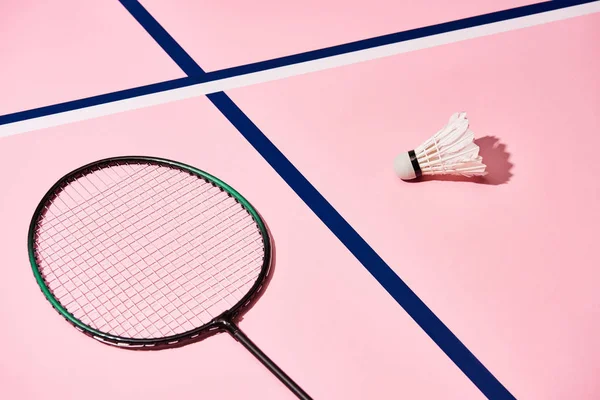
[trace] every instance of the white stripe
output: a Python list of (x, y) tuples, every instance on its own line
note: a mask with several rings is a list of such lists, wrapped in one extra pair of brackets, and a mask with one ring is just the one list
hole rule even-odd
[(0, 137), (8, 136), (122, 112), (204, 95), (275, 80), (376, 59), (470, 39), (519, 29), (594, 13), (600, 11), (600, 1), (589, 3), (493, 23), (425, 37), (324, 58), (218, 80), (112, 102), (84, 108), (7, 124), (0, 126)]

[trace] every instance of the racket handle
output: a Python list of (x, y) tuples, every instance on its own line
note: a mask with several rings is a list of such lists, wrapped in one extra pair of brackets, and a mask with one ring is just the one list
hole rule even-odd
[(248, 350), (266, 367), (287, 387), (301, 400), (312, 400), (312, 398), (281, 369), (265, 354), (233, 323), (226, 323), (226, 328), (229, 333)]

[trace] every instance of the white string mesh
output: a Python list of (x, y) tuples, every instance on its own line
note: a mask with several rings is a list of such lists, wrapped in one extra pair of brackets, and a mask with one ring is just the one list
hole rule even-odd
[(185, 171), (157, 164), (116, 164), (97, 169), (67, 184), (46, 207), (37, 223), (34, 246), (38, 267), (48, 287), (55, 297), (75, 318), (100, 331), (127, 338), (158, 338), (182, 333), (205, 324), (240, 301), (255, 283), (264, 261), (264, 240), (252, 216), (232, 197), (218, 187)]

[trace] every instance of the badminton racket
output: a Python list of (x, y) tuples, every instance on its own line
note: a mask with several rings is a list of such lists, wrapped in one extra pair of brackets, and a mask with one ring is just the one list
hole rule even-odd
[(46, 194), (35, 211), (28, 233), (29, 257), (36, 280), (50, 304), (77, 329), (103, 343), (131, 349), (159, 349), (179, 346), (206, 338), (220, 332), (227, 332), (248, 350), (301, 400), (312, 399), (240, 330), (235, 321), (258, 298), (271, 269), (271, 240), (264, 221), (248, 201), (230, 186), (208, 173), (178, 162), (157, 158), (135, 156), (105, 159), (84, 166), (64, 176)]

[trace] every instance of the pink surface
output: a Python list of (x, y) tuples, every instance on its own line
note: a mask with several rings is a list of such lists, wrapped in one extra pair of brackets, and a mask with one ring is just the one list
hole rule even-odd
[(227, 2), (203, 2), (184, 0), (165, 1), (157, 0), (140, 0), (142, 4), (195, 60), (206, 71), (216, 70), (341, 44), (396, 32), (536, 3), (532, 0), (471, 0), (456, 2), (432, 0), (418, 2), (403, 0), (341, 1), (321, 1), (317, 0), (286, 2), (270, 0), (231, 3)]
[[(231, 91), (232, 99), (317, 187), (371, 245), (518, 399), (599, 399), (600, 347), (600, 303), (597, 246), (599, 220), (600, 166), (596, 157), (600, 141), (600, 82), (597, 75), (600, 68), (600, 14), (540, 26)], [(453, 112), (466, 110), (491, 173), (488, 184), (440, 180), (411, 183), (401, 182), (393, 173), (393, 158), (400, 152), (410, 150), (443, 126)]]
[(44, 298), (36, 284), (27, 259), (26, 235), (31, 216), (41, 197), (58, 178), (80, 165), (105, 157), (132, 154), (154, 155), (192, 164), (218, 176), (238, 190), (258, 209), (269, 225), (276, 245), (276, 264), (272, 280), (261, 299), (246, 315), (240, 325), (250, 337), (316, 399), (393, 399), (404, 398), (437, 399), (443, 398), (482, 399), (481, 393), (418, 327), (245, 140), (205, 98), (198, 98), (1, 139), (0, 152), (0, 179), (4, 193), (0, 198), (0, 242), (3, 250), (2, 275), (0, 282), (0, 339), (4, 344), (0, 365), (0, 398), (25, 400), (40, 399), (152, 399), (205, 398), (234, 399), (294, 399), (292, 395), (249, 354), (229, 336), (221, 335), (177, 349), (157, 352), (133, 352), (104, 345), (84, 336), (61, 318)]
[(46, 2), (27, 0), (3, 0), (0, 4), (0, 52), (2, 59), (0, 70), (0, 115), (77, 99), (181, 77), (183, 72), (176, 65), (118, 2), (83, 2), (75, 0), (65, 0)]

